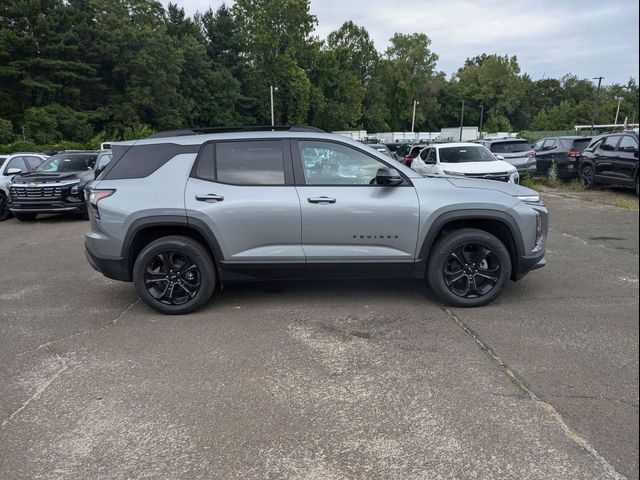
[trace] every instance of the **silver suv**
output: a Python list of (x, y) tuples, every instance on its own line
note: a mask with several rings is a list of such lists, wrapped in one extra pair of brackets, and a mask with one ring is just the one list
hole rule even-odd
[(364, 144), (308, 127), (290, 127), (272, 130), (257, 129), (244, 131), (171, 131), (139, 141), (112, 143), (113, 159), (87, 191), (91, 225), (86, 237), (86, 252), (89, 264), (109, 278), (132, 282), (144, 303), (165, 314), (182, 314), (196, 310), (208, 301), (216, 287), (228, 282), (280, 278), (336, 278), (407, 277), (427, 280), (436, 296), (449, 305), (468, 307), (482, 306), (498, 297), (509, 279), (518, 280), (529, 271), (543, 266), (548, 223), (548, 213), (536, 192), (510, 183), (450, 177), (424, 177)]

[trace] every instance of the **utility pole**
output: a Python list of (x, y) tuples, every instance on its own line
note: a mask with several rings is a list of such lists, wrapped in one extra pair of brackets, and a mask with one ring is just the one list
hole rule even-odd
[(463, 99), (461, 102), (461, 107), (460, 126), (460, 130), (459, 141), (462, 142), (463, 125), (464, 119), (464, 110), (465, 102)]
[(274, 91), (277, 92), (278, 88), (276, 87), (274, 88), (271, 84), (270, 89), (270, 95), (271, 115), (271, 125), (273, 126), (275, 125), (274, 108)]
[(615, 117), (614, 124), (617, 125), (620, 108), (621, 103), (622, 99), (622, 97), (618, 97), (618, 102), (617, 109)]
[(23, 124), (21, 128), (22, 130), (23, 141), (27, 142), (26, 141), (26, 139), (25, 128)]
[(591, 137), (593, 135), (593, 131), (595, 122), (599, 98), (599, 92), (601, 87), (601, 83), (604, 78), (605, 77), (600, 76), (600, 77), (591, 78), (594, 80), (598, 80), (598, 84), (596, 94), (593, 111), (592, 118), (590, 133)]
[(479, 138), (482, 138), (483, 119), (483, 117), (484, 105), (482, 104), (478, 106), (480, 107), (480, 113), (479, 132)]
[(414, 133), (415, 120), (416, 110), (416, 106), (421, 102), (419, 102), (416, 100), (414, 100), (413, 105), (413, 111), (411, 128), (411, 132)]

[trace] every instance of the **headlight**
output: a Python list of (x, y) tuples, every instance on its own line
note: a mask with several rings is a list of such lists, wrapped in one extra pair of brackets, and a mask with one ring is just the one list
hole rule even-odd
[(510, 181), (515, 184), (519, 184), (520, 177), (518, 172), (517, 171), (510, 173)]
[(533, 203), (537, 204), (541, 203), (541, 200), (539, 195), (535, 194), (530, 194), (532, 195), (516, 195), (516, 198), (526, 203)]
[(464, 176), (464, 174), (459, 172), (455, 172), (446, 170), (443, 170), (443, 172), (445, 175), (458, 176)]
[(73, 195), (77, 195), (79, 192), (79, 185), (73, 185), (70, 190), (70, 193)]

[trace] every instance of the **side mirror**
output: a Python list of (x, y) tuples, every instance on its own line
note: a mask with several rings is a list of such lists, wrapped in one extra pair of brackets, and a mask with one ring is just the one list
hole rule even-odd
[(400, 184), (403, 182), (403, 178), (402, 178), (397, 170), (393, 168), (383, 167), (385, 168), (379, 168), (377, 171), (375, 180), (377, 185), (390, 186), (395, 186)]
[(17, 168), (11, 168), (7, 170), (6, 174), (9, 175), (15, 175), (23, 173), (21, 169)]
[(495, 155), (495, 157), (499, 160), (504, 160), (504, 156), (502, 155)]

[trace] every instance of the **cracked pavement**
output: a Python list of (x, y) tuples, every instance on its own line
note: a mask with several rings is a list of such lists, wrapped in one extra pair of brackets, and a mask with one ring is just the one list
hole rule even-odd
[(638, 478), (638, 213), (574, 199), (547, 196), (552, 225), (547, 267), (512, 285), (496, 304), (476, 310), (445, 309), (432, 300), (418, 281), (300, 282), (227, 286), (201, 311), (185, 317), (160, 317), (138, 301), (132, 285), (111, 281), (92, 271), (82, 256), (84, 221), (52, 217), (28, 224), (11, 219), (0, 224), (0, 285), (0, 479), (228, 479), (232, 478), (377, 479), (511, 479)]

